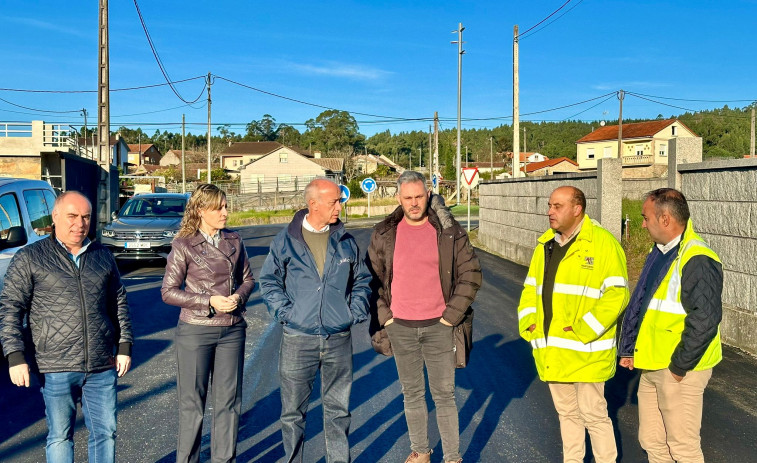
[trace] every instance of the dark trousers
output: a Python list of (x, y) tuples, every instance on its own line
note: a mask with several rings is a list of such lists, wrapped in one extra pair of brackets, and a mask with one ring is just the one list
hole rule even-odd
[(177, 374), (177, 387), (179, 402), (179, 428), (177, 450), (177, 462), (198, 462), (202, 435), (202, 424), (209, 380), (212, 377), (212, 398), (213, 418), (211, 432), (211, 462), (236, 462), (236, 447), (238, 428), (242, 399), (242, 386), (246, 325), (244, 321), (233, 326), (208, 326), (188, 324), (180, 321), (176, 330)]
[(349, 401), (352, 383), (353, 370), (351, 332), (347, 331), (329, 336), (323, 336), (300, 334), (284, 328), (280, 349), (279, 368), (281, 387), (282, 412), (281, 417), (282, 438), (286, 456), (284, 461), (301, 463), (303, 459), (305, 420), (316, 375), (320, 367), (321, 373), (321, 390), (327, 463), (350, 463), (350, 456), (348, 434), (350, 423)]

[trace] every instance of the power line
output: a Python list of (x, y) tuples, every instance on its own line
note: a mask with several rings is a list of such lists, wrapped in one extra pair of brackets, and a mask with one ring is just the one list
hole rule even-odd
[[(517, 35), (517, 37), (519, 40), (525, 36), (530, 32), (535, 29), (557, 13), (570, 3), (573, 0), (567, 0), (557, 9), (536, 24), (525, 31)], [(543, 29), (562, 17), (569, 12), (584, 0), (580, 0), (580, 1), (568, 10), (561, 15), (556, 18), (534, 32), (535, 33)]]
[(202, 90), (196, 99), (192, 101), (188, 101), (182, 97), (176, 88), (171, 84), (171, 80), (154, 45), (141, 12), (137, 2), (137, 0), (134, 0), (134, 4), (142, 26), (149, 45), (163, 76), (173, 92), (180, 100), (187, 104), (192, 104), (198, 101), (203, 95), (208, 85), (204, 86)]
[[(31, 93), (42, 93), (65, 94), (93, 93), (97, 93), (97, 90), (45, 90), (29, 89), (7, 88), (0, 88), (0, 91)], [(139, 90), (164, 86), (200, 79), (205, 79), (204, 75), (165, 83), (138, 86), (114, 89), (110, 89), (111, 92)]]
[(78, 113), (81, 111), (79, 110), (62, 111), (46, 110), (33, 108), (17, 104), (4, 99), (0, 97), (0, 100), (10, 105), (24, 109), (39, 112), (49, 113), (56, 114)]
[(695, 99), (689, 99), (669, 97), (650, 95), (641, 93), (631, 92), (627, 92), (625, 93), (652, 98), (670, 100), (678, 101), (697, 102), (720, 103), (750, 102), (751, 103), (757, 101), (757, 98), (753, 99), (745, 99), (723, 100), (717, 100)]
[(563, 121), (571, 120), (575, 117), (600, 105), (615, 97), (615, 94), (609, 96), (605, 99), (596, 104), (589, 107), (569, 117), (562, 120)]
[[(340, 109), (332, 107), (309, 102), (293, 98), (267, 91), (248, 85), (220, 76), (214, 76), (218, 79), (261, 93), (278, 98), (309, 106), (330, 110), (335, 110), (339, 111)], [(404, 118), (393, 116), (378, 115), (353, 111), (346, 111), (350, 113), (363, 116), (408, 121), (424, 121), (433, 120), (433, 118)]]
[[(661, 105), (683, 110), (688, 112), (695, 113), (703, 111), (683, 107), (662, 102), (649, 98), (640, 95), (635, 93), (629, 92), (625, 92), (626, 95), (630, 95), (640, 99), (644, 100)], [(733, 118), (742, 119), (750, 118), (749, 115), (740, 116), (736, 115), (716, 114), (716, 116), (721, 117)]]

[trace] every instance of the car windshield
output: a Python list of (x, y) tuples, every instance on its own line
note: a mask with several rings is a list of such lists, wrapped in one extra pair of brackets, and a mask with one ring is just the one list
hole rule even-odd
[(119, 213), (119, 217), (182, 217), (186, 204), (186, 200), (181, 198), (135, 198), (128, 201)]

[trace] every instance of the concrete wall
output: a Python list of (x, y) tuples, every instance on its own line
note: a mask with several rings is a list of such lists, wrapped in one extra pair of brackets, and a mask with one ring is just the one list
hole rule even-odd
[(0, 157), (0, 172), (1, 176), (34, 179), (40, 179), (41, 173), (41, 160), (38, 154), (38, 157), (16, 156), (4, 156)]
[(497, 180), (483, 183), (480, 187), (479, 240), (487, 247), (511, 260), (524, 265), (529, 263), (538, 238), (549, 228), (547, 216), (549, 196), (555, 188), (568, 185), (577, 187), (583, 191), (587, 200), (587, 214), (602, 223), (619, 238), (620, 233), (621, 213), (621, 203), (620, 189), (615, 187), (620, 181), (620, 161), (616, 159), (603, 159), (597, 172)]
[(643, 199), (645, 194), (655, 189), (667, 187), (668, 182), (667, 178), (645, 178), (639, 179), (623, 178), (622, 183), (622, 197), (625, 199), (639, 200)]
[(741, 159), (678, 165), (682, 190), (689, 203), (694, 228), (718, 254), (722, 261), (724, 270), (724, 287), (723, 296), (724, 310), (720, 333), (725, 342), (752, 353), (757, 353), (757, 263), (757, 160)]

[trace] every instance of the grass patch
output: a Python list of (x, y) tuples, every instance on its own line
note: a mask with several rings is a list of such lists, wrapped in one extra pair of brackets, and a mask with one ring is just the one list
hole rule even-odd
[(638, 279), (642, 269), (643, 265), (652, 243), (647, 232), (642, 226), (642, 220), (641, 213), (643, 201), (637, 200), (623, 199), (622, 204), (623, 221), (627, 217), (629, 218), (628, 233), (629, 237), (627, 240), (624, 232), (622, 239), (622, 245), (626, 255), (628, 268), (629, 280), (635, 283)]
[(265, 211), (256, 211), (252, 210), (248, 211), (230, 213), (227, 221), (227, 225), (232, 226), (240, 226), (249, 224), (250, 222), (263, 223), (270, 223), (270, 219), (273, 217), (285, 217), (292, 218), (296, 212), (296, 210), (286, 209), (287, 210)]
[[(390, 197), (381, 198), (371, 197), (371, 206), (375, 206), (398, 205), (396, 197), (392, 196)], [(368, 206), (368, 198), (350, 198), (348, 202), (347, 201), (347, 206)]]
[[(455, 217), (460, 217), (467, 216), (468, 209), (467, 204), (459, 204), (450, 208), (450, 210)], [(470, 210), (471, 215), (479, 215), (479, 206), (471, 203)]]

